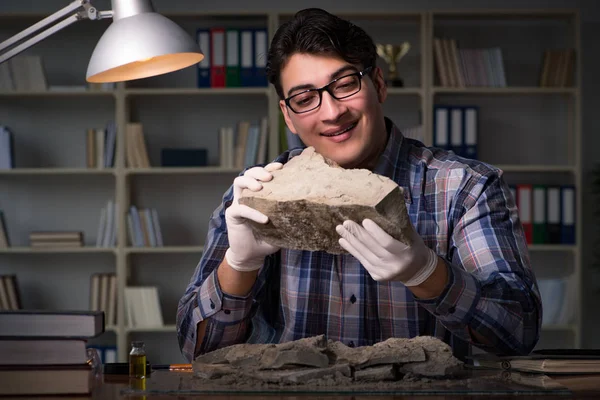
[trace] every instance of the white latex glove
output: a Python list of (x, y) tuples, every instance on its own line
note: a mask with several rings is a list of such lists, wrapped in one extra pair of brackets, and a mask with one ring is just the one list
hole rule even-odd
[(416, 286), (425, 281), (433, 272), (437, 264), (437, 256), (434, 251), (427, 247), (413, 227), (411, 231), (413, 246), (408, 246), (392, 237), (370, 219), (364, 219), (362, 226), (351, 220), (344, 221), (343, 225), (337, 225), (336, 230), (341, 237), (338, 241), (342, 247), (356, 258), (367, 270), (373, 279), (377, 281), (401, 281), (406, 286)]
[(250, 226), (248, 220), (263, 224), (268, 222), (268, 217), (256, 210), (245, 205), (240, 205), (239, 200), (243, 189), (249, 189), (253, 191), (258, 191), (262, 189), (262, 182), (270, 181), (273, 177), (270, 172), (283, 168), (281, 163), (271, 163), (263, 167), (256, 167), (249, 169), (241, 176), (234, 179), (233, 190), (234, 195), (232, 203), (225, 211), (225, 217), (228, 233), (229, 247), (225, 255), (227, 263), (234, 269), (240, 271), (250, 271), (257, 270), (263, 265), (265, 257), (278, 251), (279, 248), (256, 239)]

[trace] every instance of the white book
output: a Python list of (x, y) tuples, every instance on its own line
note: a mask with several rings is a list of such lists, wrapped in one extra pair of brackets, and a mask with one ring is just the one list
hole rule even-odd
[(153, 219), (151, 213), (151, 209), (146, 209), (144, 213), (143, 214), (148, 232), (149, 243), (151, 247), (156, 247), (157, 245), (155, 229), (153, 225)]
[(164, 245), (162, 234), (160, 227), (159, 219), (158, 214), (156, 209), (151, 209), (152, 221), (154, 230), (156, 237), (156, 245), (159, 247), (163, 247)]
[(106, 224), (102, 243), (102, 247), (110, 247), (111, 239), (111, 234), (113, 230), (114, 223), (115, 217), (115, 209), (113, 201), (109, 200), (107, 204), (106, 220)]
[(0, 170), (11, 169), (13, 165), (12, 155), (12, 135), (10, 131), (5, 126), (0, 126)]
[(11, 70), (14, 84), (17, 91), (28, 91), (32, 90), (30, 84), (28, 69), (26, 60), (23, 55), (18, 55), (9, 60)]
[(104, 168), (104, 159), (105, 149), (106, 135), (104, 129), (95, 129), (96, 148), (96, 168), (100, 169)]
[(4, 277), (0, 274), (0, 310), (9, 310), (10, 308), (10, 302), (9, 302), (7, 290), (3, 281), (4, 281)]
[(446, 149), (448, 146), (448, 108), (436, 108), (435, 113), (435, 129), (434, 146)]
[(30, 90), (37, 91), (47, 91), (47, 85), (46, 78), (43, 66), (42, 58), (40, 56), (32, 55), (30, 56), (24, 56), (26, 61), (28, 71), (29, 79)]
[(163, 321), (161, 308), (159, 299), (158, 288), (153, 286), (154, 287), (147, 287), (143, 288), (144, 294), (144, 305), (146, 306), (147, 314), (149, 317), (150, 326), (159, 327), (163, 326)]
[(105, 233), (106, 225), (107, 211), (106, 207), (103, 207), (100, 212), (100, 215), (98, 227), (96, 241), (96, 247), (103, 247), (103, 240)]
[(108, 302), (106, 314), (106, 325), (110, 326), (114, 326), (117, 324), (116, 317), (116, 300), (117, 292), (116, 288), (117, 282), (115, 274), (110, 274), (108, 280), (109, 278), (108, 291)]
[(268, 129), (268, 117), (262, 117), (260, 125), (260, 133), (259, 137), (258, 148), (255, 164), (267, 163), (267, 151)]
[(144, 247), (144, 239), (141, 224), (140, 216), (137, 207), (133, 204), (130, 208), (130, 212), (132, 216), (134, 234), (135, 240), (135, 244), (134, 242), (135, 247)]

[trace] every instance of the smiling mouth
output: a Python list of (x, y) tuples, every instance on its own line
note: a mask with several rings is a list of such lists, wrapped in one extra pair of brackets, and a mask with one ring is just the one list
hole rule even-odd
[(340, 135), (345, 133), (357, 126), (357, 122), (355, 122), (344, 129), (338, 132), (326, 134), (324, 133), (320, 134), (326, 137), (332, 137)]

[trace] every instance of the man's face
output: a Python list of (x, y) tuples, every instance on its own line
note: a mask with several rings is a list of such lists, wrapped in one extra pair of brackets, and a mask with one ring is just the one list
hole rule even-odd
[[(339, 100), (333, 98), (327, 91), (323, 91), (321, 105), (317, 109), (304, 113), (298, 114), (289, 109), (284, 101), (280, 101), (280, 107), (284, 115), (287, 126), (294, 134), (298, 134), (305, 145), (314, 147), (317, 152), (346, 168), (366, 167), (371, 165), (379, 155), (385, 145), (387, 138), (381, 103), (385, 100), (386, 90), (380, 69), (376, 67), (373, 80), (368, 75), (362, 78), (360, 91), (352, 96)], [(354, 66), (341, 59), (324, 56), (318, 56), (301, 53), (293, 54), (281, 72), (281, 84), (285, 98), (310, 88), (321, 88), (337, 78), (362, 70), (361, 66)]]

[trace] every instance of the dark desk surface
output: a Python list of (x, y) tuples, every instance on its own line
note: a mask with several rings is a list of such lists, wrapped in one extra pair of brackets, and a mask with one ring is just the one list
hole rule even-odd
[(508, 374), (498, 379), (500, 372), (493, 374), (489, 371), (474, 371), (469, 384), (459, 385), (448, 390), (440, 389), (427, 390), (427, 388), (416, 390), (406, 393), (397, 392), (361, 393), (305, 393), (257, 392), (236, 393), (233, 389), (228, 393), (208, 393), (202, 390), (192, 372), (168, 371), (155, 371), (144, 383), (137, 380), (130, 381), (126, 376), (106, 375), (99, 377), (91, 398), (95, 399), (175, 399), (179, 400), (189, 398), (216, 399), (262, 399), (260, 398), (295, 400), (302, 398), (313, 399), (343, 400), (375, 399), (379, 400), (390, 399), (424, 399), (423, 395), (443, 399), (477, 399), (491, 396), (495, 399), (506, 398), (514, 399), (516, 395), (539, 399), (563, 397), (573, 395), (578, 397), (600, 398), (600, 375), (574, 376), (556, 376), (552, 377)]

